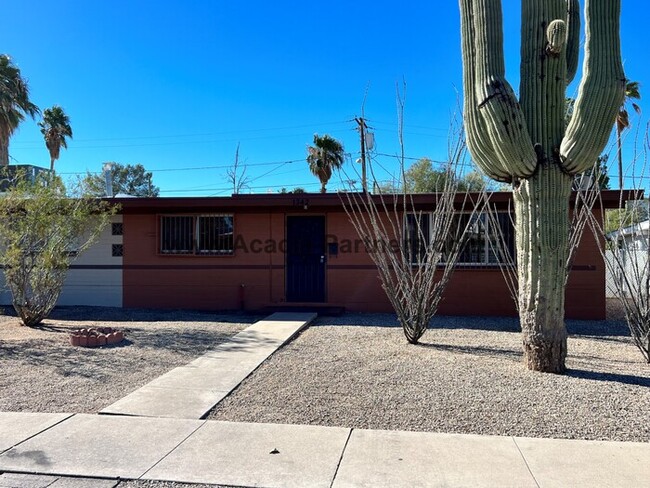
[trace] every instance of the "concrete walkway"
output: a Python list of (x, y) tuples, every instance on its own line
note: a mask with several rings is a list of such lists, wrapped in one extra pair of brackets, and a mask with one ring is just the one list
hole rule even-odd
[(219, 402), (233, 390), (265, 360), (279, 348), (290, 340), (317, 317), (315, 313), (275, 313), (262, 320), (257, 322), (189, 364), (174, 369), (100, 411), (103, 414), (190, 419), (201, 419)]
[[(119, 416), (12, 413), (0, 413), (0, 487), (111, 487), (111, 480), (124, 479), (159, 480), (239, 486), (339, 488), (346, 487), (544, 487), (631, 487), (650, 486), (650, 444), (543, 439), (369, 430), (313, 426), (261, 424)], [(77, 481), (60, 476), (102, 479)], [(25, 476), (18, 473), (32, 473), (38, 477)]]

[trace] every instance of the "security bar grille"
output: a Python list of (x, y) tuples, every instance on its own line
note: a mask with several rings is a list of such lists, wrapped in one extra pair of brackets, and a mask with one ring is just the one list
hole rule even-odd
[(161, 216), (160, 223), (160, 253), (166, 254), (228, 255), (232, 255), (234, 251), (233, 230), (234, 219), (232, 215), (202, 215), (200, 216)]

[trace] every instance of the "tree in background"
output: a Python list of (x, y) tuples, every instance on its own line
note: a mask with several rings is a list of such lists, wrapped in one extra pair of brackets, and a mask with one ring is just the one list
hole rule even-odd
[[(457, 171), (449, 171), (447, 164), (443, 164), (440, 169), (435, 169), (431, 159), (425, 157), (420, 159), (409, 167), (404, 174), (404, 181), (407, 193), (435, 193), (443, 191), (446, 187), (448, 178), (452, 176), (456, 178), (455, 185), (459, 191), (466, 192), (477, 192), (485, 190), (491, 191), (496, 189), (496, 185), (488, 180), (479, 172), (475, 170), (468, 172), (461, 176), (457, 176)], [(399, 192), (401, 190), (391, 191), (392, 186), (386, 185), (380, 188), (380, 191), (386, 189), (385, 193)]]
[[(151, 172), (147, 172), (142, 164), (133, 165), (129, 164), (125, 165), (118, 163), (113, 163), (111, 171), (113, 194), (123, 194), (140, 197), (157, 197), (160, 191), (158, 187), (153, 184), (153, 176)], [(80, 186), (83, 193), (90, 196), (101, 197), (106, 197), (106, 184), (104, 175), (88, 173), (81, 181)]]
[(233, 166), (227, 169), (226, 174), (226, 179), (232, 187), (233, 194), (239, 194), (243, 189), (248, 187), (248, 183), (251, 179), (246, 174), (247, 166), (240, 166), (239, 155), (240, 144), (238, 142), (237, 146)]
[(325, 193), (327, 184), (332, 175), (333, 169), (338, 169), (343, 165), (344, 159), (344, 150), (343, 146), (340, 142), (328, 135), (320, 136), (315, 133), (313, 141), (313, 146), (307, 146), (308, 153), (307, 160), (311, 173), (318, 177), (321, 183), (321, 193)]
[(38, 178), (34, 184), (24, 177), (0, 199), (0, 261), (4, 267), (5, 279), (12, 295), (12, 303), (23, 324), (31, 327), (37, 325), (48, 316), (55, 305), (61, 292), (70, 263), (95, 241), (115, 210), (106, 203), (90, 197), (69, 198), (60, 178)]
[(29, 100), (29, 89), (26, 81), (22, 76), (19, 68), (15, 66), (8, 55), (2, 54), (0, 57), (0, 167), (8, 166), (9, 162), (9, 156), (8, 151), (10, 138), (14, 132), (26, 116), (35, 117), (39, 112), (38, 107)]
[(628, 112), (626, 106), (629, 101), (630, 103), (637, 114), (640, 114), (641, 110), (639, 105), (630, 100), (639, 100), (641, 97), (639, 90), (640, 86), (639, 82), (633, 81), (627, 81), (625, 88), (625, 98), (619, 109), (616, 119), (617, 151), (619, 178), (619, 189), (623, 189), (623, 169), (622, 146), (622, 135), (623, 131), (631, 126)]
[(434, 169), (431, 159), (424, 157), (412, 164), (404, 174), (404, 190), (408, 193), (426, 193), (442, 191), (447, 183), (447, 179), (450, 173), (442, 169), (438, 170)]
[[(631, 200), (627, 202), (625, 208), (609, 209), (603, 209), (605, 213), (604, 234), (606, 236), (613, 232), (621, 231), (626, 228), (642, 222), (646, 220), (650, 217), (649, 212), (648, 199), (642, 200)], [(637, 190), (639, 195), (641, 192)]]
[(43, 119), (38, 124), (44, 137), (46, 146), (50, 154), (51, 163), (50, 170), (53, 174), (55, 161), (59, 159), (60, 151), (61, 147), (68, 149), (66, 138), (72, 138), (72, 130), (70, 126), (69, 118), (60, 106), (55, 105), (51, 108), (45, 109), (43, 113)]
[(567, 350), (567, 333), (564, 321), (565, 290), (571, 245), (569, 238), (570, 223), (569, 204), (574, 176), (592, 168), (607, 143), (619, 108), (624, 100), (625, 80), (620, 51), (620, 0), (585, 0), (586, 34), (583, 74), (571, 121), (565, 125), (565, 105), (566, 89), (577, 73), (580, 44), (580, 0), (522, 0), (520, 86), (518, 99), (505, 77), (501, 2), (497, 0), (460, 0), (463, 62), (464, 112), (468, 147), (476, 164), (492, 179), (512, 183), (515, 208), (519, 315), (523, 338), (524, 362), (529, 369), (543, 372), (564, 373)]

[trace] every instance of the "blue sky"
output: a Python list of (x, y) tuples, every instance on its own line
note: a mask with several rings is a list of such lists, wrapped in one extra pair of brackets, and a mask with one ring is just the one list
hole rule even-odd
[[(449, 122), (462, 86), (458, 5), (456, 1), (422, 2), (330, 1), (326, 2), (194, 1), (113, 1), (63, 0), (56, 2), (23, 0), (3, 5), (2, 51), (10, 55), (29, 81), (33, 101), (43, 109), (59, 103), (69, 115), (75, 136), (56, 164), (58, 173), (67, 176), (101, 171), (102, 162), (140, 163), (153, 172), (162, 196), (230, 195), (225, 175), (240, 142), (240, 161), (246, 165), (251, 192), (267, 192), (299, 186), (317, 192), (319, 184), (306, 168), (306, 148), (315, 133), (327, 133), (342, 141), (350, 157), (344, 175), (333, 177), (328, 188), (344, 187), (344, 179), (356, 179), (359, 139), (353, 119), (358, 115), (367, 89), (365, 115), (376, 136), (375, 168), (380, 181), (398, 172), (398, 147), (395, 84), (404, 79), (407, 85), (405, 116), (405, 155), (445, 160)], [(647, 1), (623, 0), (622, 45), (628, 79), (641, 81), (643, 94), (650, 81), (647, 51), (650, 46), (650, 34), (642, 19), (648, 19)], [(25, 121), (10, 143), (11, 161), (47, 166), (50, 159), (35, 121)], [(507, 69), (512, 85), (518, 86), (519, 0), (504, 0)], [(625, 151), (632, 154), (630, 136)], [(568, 96), (578, 90), (570, 86)], [(646, 122), (633, 119), (637, 126)]]

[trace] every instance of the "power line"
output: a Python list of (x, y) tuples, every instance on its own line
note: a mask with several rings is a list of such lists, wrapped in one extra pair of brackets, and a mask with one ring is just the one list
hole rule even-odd
[[(430, 158), (424, 157), (410, 157), (404, 156), (404, 159), (409, 160), (418, 161), (422, 159), (429, 159), (432, 163), (441, 164), (448, 164), (448, 161), (436, 160)], [(389, 157), (397, 159), (401, 159), (402, 157), (398, 155), (383, 153), (374, 153), (378, 156), (382, 156)]]
[[(291, 126), (234, 130), (188, 134), (175, 134), (163, 135), (143, 136), (121, 137), (82, 139), (74, 139), (75, 142), (90, 142), (113, 141), (130, 140), (153, 139), (182, 138), (180, 137), (207, 137), (221, 135), (270, 131), (283, 130), (289, 130), (313, 127), (315, 126), (332, 125), (349, 124), (348, 120), (343, 121), (329, 122), (324, 122)], [(16, 144), (43, 144), (42, 140), (36, 141), (21, 141)]]
[[(405, 127), (428, 130), (443, 132), (448, 133), (450, 128), (444, 128), (427, 126), (407, 124), (404, 124)], [(386, 125), (397, 128), (398, 126), (397, 122), (391, 122), (377, 121), (373, 119), (367, 119), (370, 123), (377, 125)]]
[[(164, 168), (154, 169), (146, 169), (147, 172), (158, 173), (165, 172), (191, 171), (217, 169), (226, 169), (232, 167), (232, 163), (227, 165), (206, 166), (194, 167)], [(241, 166), (252, 167), (278, 165), (290, 164), (306, 160), (302, 157), (301, 159), (297, 159), (285, 161), (281, 161), (257, 163), (245, 164)], [(63, 175), (83, 175), (90, 174), (99, 175), (104, 174), (100, 171), (95, 172), (62, 172), (56, 174)]]
[[(299, 134), (289, 134), (261, 136), (244, 138), (234, 137), (227, 139), (214, 139), (206, 140), (184, 141), (180, 141), (153, 143), (129, 144), (97, 145), (74, 145), (74, 150), (99, 149), (132, 148), (137, 147), (148, 147), (169, 146), (195, 144), (206, 144), (221, 143), (237, 141), (243, 141), (260, 140), (293, 137), (306, 137), (311, 134), (301, 133)], [(41, 147), (39, 146), (28, 146), (18, 147), (18, 149), (26, 150), (27, 149), (35, 149)], [(343, 130), (327, 131), (331, 133), (349, 132), (349, 129)]]
[[(281, 188), (285, 188), (288, 186), (285, 184), (283, 185), (266, 185), (254, 186), (248, 187), (251, 189), (264, 189)], [(160, 193), (180, 193), (193, 192), (197, 190), (193, 189), (177, 189), (175, 190), (160, 190)], [(293, 183), (290, 185), (298, 187), (303, 187), (320, 186), (320, 183), (316, 182), (312, 182), (308, 183)], [(217, 188), (207, 189), (203, 191), (218, 192), (225, 192), (233, 190), (229, 187), (227, 188)]]

